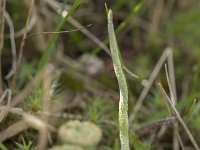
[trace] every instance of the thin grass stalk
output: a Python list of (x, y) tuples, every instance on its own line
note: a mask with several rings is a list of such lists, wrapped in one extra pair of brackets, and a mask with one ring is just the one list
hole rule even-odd
[[(38, 70), (38, 71), (42, 69), (47, 63), (49, 59), (52, 54), (55, 47), (55, 44), (58, 38), (58, 34), (53, 34), (45, 51), (44, 52), (42, 57), (39, 63)], [(55, 30), (55, 32), (59, 32), (63, 26), (64, 26), (68, 19), (68, 18), (74, 11), (78, 6), (80, 2), (80, 0), (76, 0), (70, 9), (67, 14), (58, 24)]]
[(180, 123), (184, 129), (186, 133), (187, 134), (189, 139), (194, 147), (195, 150), (200, 150), (199, 146), (198, 145), (190, 131), (185, 123), (181, 117), (179, 113), (173, 104), (172, 101), (166, 93), (161, 83), (159, 83), (157, 84), (158, 88), (159, 92), (160, 92), (164, 100), (167, 101), (167, 102), (171, 107), (178, 119)]
[[(167, 69), (167, 64), (165, 64), (165, 69), (167, 81), (170, 94), (171, 101), (174, 106), (176, 105), (176, 103), (177, 99), (175, 95), (176, 93), (176, 86), (175, 81), (172, 80), (173, 77), (171, 76), (175, 76), (173, 66), (172, 68), (172, 63), (168, 60), (173, 61), (172, 58), (173, 60), (172, 56), (172, 52), (170, 48), (170, 53), (168, 59), (167, 57), (168, 63), (168, 67)], [(175, 150), (179, 150), (180, 148), (178, 147), (182, 146), (180, 147), (184, 150), (185, 149), (184, 146), (183, 142), (179, 133), (178, 132), (178, 123), (173, 121), (173, 130), (174, 128), (173, 135), (173, 149)], [(173, 113), (173, 116), (177, 114), (170, 112), (171, 117)], [(169, 106), (167, 104), (168, 109), (170, 110)], [(170, 71), (168, 71), (168, 68), (170, 68)], [(180, 146), (179, 145), (180, 142)]]
[[(174, 106), (175, 106), (177, 101), (176, 90), (175, 75), (174, 70), (173, 57), (173, 53), (170, 47), (169, 46), (170, 52), (170, 53), (167, 59), (168, 69), (166, 63), (165, 65), (165, 69), (167, 80), (168, 85), (170, 93), (170, 97)], [(173, 126), (174, 126), (173, 129), (174, 127), (173, 136), (173, 149), (175, 150), (179, 150), (180, 148), (179, 149), (180, 145), (179, 147), (178, 135), (180, 137), (179, 133), (178, 132), (178, 123), (174, 123)], [(183, 143), (181, 140), (180, 143)], [(179, 138), (180, 140), (182, 139), (180, 138)], [(168, 70), (169, 68), (169, 72)]]
[(148, 81), (148, 85), (144, 87), (141, 93), (133, 110), (130, 114), (129, 119), (130, 125), (132, 125), (132, 123), (141, 107), (145, 98), (153, 84), (157, 76), (161, 69), (161, 68), (169, 55), (170, 52), (169, 49), (166, 48), (162, 54), (160, 58), (156, 64), (150, 76), (149, 77)]
[[(141, 9), (144, 3), (144, 0), (142, 0), (142, 1), (138, 3), (135, 7), (133, 7), (132, 11), (128, 14), (130, 14), (128, 17), (124, 19), (124, 21), (120, 23), (118, 27), (117, 26), (116, 31), (115, 33), (117, 34), (125, 28), (126, 26), (130, 21), (131, 20), (135, 17), (135, 16)], [(97, 47), (97, 48), (93, 50), (93, 54), (98, 54), (100, 52), (101, 48), (102, 47)], [(108, 42), (108, 38), (104, 39), (103, 43), (107, 44)]]
[(6, 2), (6, 0), (1, 0), (0, 3), (0, 96), (3, 92), (3, 86), (2, 75), (2, 71), (1, 60), (2, 62), (1, 56), (3, 48), (4, 42), (4, 19), (5, 21), (4, 17)]
[(17, 61), (16, 47), (15, 40), (15, 32), (13, 23), (11, 18), (8, 12), (6, 10), (4, 15), (8, 25), (10, 33), (9, 36), (10, 34), (10, 41), (12, 53), (12, 67), (10, 71), (9, 72), (5, 77), (7, 80), (14, 75), (15, 71), (16, 71)]
[[(71, 16), (69, 16), (68, 20), (70, 24), (71, 24), (75, 27), (82, 30), (79, 31), (81, 32), (94, 42), (96, 44), (110, 56), (111, 56), (109, 49), (105, 43), (104, 43), (93, 34), (86, 28)], [(124, 65), (123, 64), (123, 68), (126, 73), (130, 75), (130, 77), (132, 77), (138, 79), (139, 79), (139, 76), (134, 73), (130, 70)], [(52, 7), (54, 10), (55, 11), (57, 12), (57, 8), (53, 6), (52, 5), (50, 2), (51, 1), (47, 1), (50, 7)], [(137, 7), (139, 4), (136, 6)], [(93, 54), (95, 54), (94, 52)]]
[(27, 19), (26, 20), (25, 31), (23, 35), (19, 50), (18, 58), (16, 64), (17, 62), (16, 67), (15, 73), (12, 80), (12, 86), (11, 84), (12, 88), (11, 89), (15, 88), (16, 84), (17, 77), (17, 73), (19, 70), (19, 69), (22, 59), (24, 51), (24, 48), (26, 40), (28, 29), (28, 27), (32, 13), (33, 8), (35, 1), (36, 0), (32, 0), (31, 3), (28, 13)]
[(120, 92), (119, 111), (119, 126), (120, 134), (121, 150), (129, 150), (129, 136), (128, 132), (129, 128), (128, 117), (128, 90), (125, 76), (123, 72), (121, 59), (120, 58), (120, 51), (119, 51), (116, 39), (114, 30), (113, 21), (112, 11), (110, 10), (109, 9), (108, 16), (108, 31), (109, 35), (110, 47), (113, 63), (115, 73), (118, 81)]
[[(50, 74), (46, 74), (46, 76), (48, 76), (53, 73), (52, 71), (54, 71), (49, 69), (53, 67), (49, 67), (49, 65), (46, 65), (34, 78), (29, 82), (31, 83), (27, 83), (27, 84), (18, 94), (13, 97), (11, 102), (10, 105), (12, 107), (14, 107), (25, 100), (32, 90), (40, 84), (43, 80), (44, 73), (47, 72), (46, 70), (48, 69), (50, 71), (48, 71)], [(1, 121), (5, 120), (5, 119), (9, 112), (5, 112), (4, 117), (5, 118)]]

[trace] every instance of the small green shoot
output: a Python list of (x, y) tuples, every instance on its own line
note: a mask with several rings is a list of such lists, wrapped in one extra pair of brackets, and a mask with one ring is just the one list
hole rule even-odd
[(33, 145), (32, 141), (28, 141), (28, 144), (22, 136), (21, 141), (22, 139), (22, 143), (16, 143), (17, 147), (17, 149), (15, 150), (31, 150)]
[(105, 3), (106, 16), (108, 16), (108, 12), (109, 10), (107, 4)]
[[(42, 57), (39, 63), (38, 71), (41, 70), (48, 61), (54, 49), (55, 45), (56, 42), (58, 38), (58, 34), (52, 34), (52, 36), (45, 51), (44, 52)], [(74, 11), (78, 6), (80, 2), (80, 0), (76, 0), (68, 12), (66, 16), (62, 19), (61, 20), (58, 24), (55, 30), (55, 32), (57, 32), (61, 30), (61, 29), (67, 21), (68, 18)]]
[[(126, 25), (129, 23), (130, 19), (131, 21), (132, 19), (139, 11), (142, 7), (144, 3), (144, 0), (143, 0), (135, 6), (130, 13), (130, 14), (124, 21), (119, 24), (119, 25), (116, 29), (115, 33), (118, 34), (121, 30), (125, 29), (123, 28), (127, 26)], [(98, 54), (100, 52), (101, 48), (99, 47), (97, 47), (97, 48), (93, 50), (93, 54)], [(108, 42), (108, 38), (107, 38), (103, 41), (106, 45)]]

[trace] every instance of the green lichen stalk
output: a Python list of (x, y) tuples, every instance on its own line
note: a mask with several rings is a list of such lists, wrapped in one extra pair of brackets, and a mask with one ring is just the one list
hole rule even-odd
[(109, 37), (110, 47), (113, 63), (115, 73), (118, 81), (120, 92), (119, 112), (119, 126), (120, 134), (121, 150), (129, 150), (129, 137), (128, 132), (129, 128), (128, 119), (128, 90), (125, 76), (122, 69), (121, 57), (116, 40), (113, 23), (112, 11), (110, 10), (109, 9), (108, 16), (108, 29)]

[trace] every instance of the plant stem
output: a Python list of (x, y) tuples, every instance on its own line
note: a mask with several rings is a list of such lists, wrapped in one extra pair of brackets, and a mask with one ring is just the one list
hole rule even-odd
[[(58, 38), (58, 34), (53, 34), (50, 40), (46, 49), (43, 54), (41, 59), (39, 63), (38, 70), (39, 71), (46, 65), (49, 60), (54, 50), (55, 46), (55, 44)], [(68, 18), (74, 11), (78, 6), (81, 0), (76, 0), (68, 12), (66, 16), (62, 19), (61, 20), (58, 24), (55, 30), (55, 32), (61, 31), (59, 30), (64, 26), (67, 21)]]
[(113, 62), (114, 70), (118, 81), (120, 92), (119, 111), (119, 126), (120, 134), (121, 150), (129, 150), (129, 137), (128, 132), (129, 128), (128, 119), (128, 90), (125, 76), (123, 72), (122, 65), (122, 61), (120, 57), (121, 56), (118, 47), (114, 30), (113, 21), (112, 12), (113, 11), (109, 10), (108, 15), (108, 29), (110, 45), (111, 54)]

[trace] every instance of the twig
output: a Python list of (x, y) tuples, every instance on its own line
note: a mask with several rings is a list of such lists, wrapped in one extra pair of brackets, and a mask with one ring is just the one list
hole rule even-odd
[(133, 110), (130, 115), (129, 120), (130, 124), (132, 124), (135, 117), (135, 116), (139, 110), (145, 98), (153, 84), (153, 83), (159, 72), (162, 66), (166, 60), (170, 52), (169, 49), (166, 48), (162, 54), (160, 58), (154, 68), (148, 80), (148, 82), (147, 86), (144, 87), (141, 93)]
[(20, 108), (15, 108), (8, 106), (0, 106), (0, 110), (2, 111), (6, 110), (12, 113), (20, 115), (21, 114), (23, 114), (20, 112), (24, 111)]
[[(170, 96), (172, 101), (174, 105), (176, 105), (177, 99), (176, 85), (175, 76), (174, 67), (173, 56), (173, 52), (171, 47), (167, 48), (171, 51), (170, 52), (168, 59), (167, 57), (167, 61), (169, 72), (168, 71), (165, 65), (165, 68), (168, 80), (168, 84), (170, 91)], [(174, 125), (173, 145), (173, 149), (175, 150), (179, 150), (179, 145), (177, 136), (175, 136), (179, 133), (177, 132), (178, 130), (178, 125), (176, 122)], [(183, 143), (182, 141), (179, 143)]]
[[(0, 103), (1, 105), (1, 101), (2, 102), (6, 95), (7, 93), (7, 98), (8, 96), (7, 101), (7, 107), (9, 107), (11, 100), (11, 91), (12, 90), (6, 89), (3, 94), (1, 98)], [(6, 115), (7, 110), (2, 110), (2, 112), (0, 114), (0, 124), (3, 119), (5, 113)]]
[[(171, 70), (169, 74), (166, 63), (165, 65), (165, 69), (167, 81), (170, 93), (170, 95), (171, 101), (174, 106), (176, 105), (177, 98), (174, 96), (174, 92), (176, 95), (176, 88), (175, 81), (172, 80), (175, 78), (174, 69), (173, 71), (174, 67), (172, 69), (172, 66), (169, 66), (170, 70)], [(175, 122), (173, 122), (174, 129), (173, 134), (173, 149), (175, 150), (179, 150), (179, 142), (180, 144), (183, 150), (184, 148), (185, 150), (181, 137), (178, 132), (178, 124)], [(172, 62), (169, 63), (169, 61), (174, 61), (173, 60), (172, 55), (172, 51), (169, 56), (168, 58), (168, 62), (169, 65), (173, 65)], [(168, 108), (170, 112), (171, 117), (172, 115), (172, 114), (169, 108)], [(175, 115), (174, 112), (173, 115)], [(168, 104), (167, 106), (169, 107)], [(169, 50), (171, 51), (171, 49)], [(173, 82), (173, 86), (172, 84)]]
[(6, 129), (5, 129), (1, 132), (0, 133), (0, 142), (2, 142), (12, 137), (25, 130), (29, 127), (31, 127), (39, 131), (40, 136), (39, 137), (39, 142), (37, 148), (39, 150), (44, 150), (46, 146), (46, 136), (48, 133), (48, 129), (51, 131), (56, 131), (56, 129), (50, 125), (47, 124), (39, 118), (36, 117), (27, 113), (20, 109), (12, 108), (10, 107), (0, 106), (0, 109), (6, 109), (11, 112), (15, 114), (21, 115), (23, 117), (23, 121), (20, 121), (14, 124), (13, 124)]
[(48, 131), (47, 124), (46, 126), (45, 122), (34, 116), (29, 114), (23, 114), (23, 118), (29, 126), (39, 131), (39, 139), (38, 143), (37, 150), (42, 150), (46, 149), (47, 137)]
[(157, 128), (158, 127), (164, 126), (166, 127), (170, 125), (171, 123), (172, 125), (172, 122), (177, 120), (177, 118), (175, 117), (170, 117), (162, 119), (159, 120), (144, 126), (140, 128), (135, 131), (135, 135), (138, 139), (139, 138), (148, 133), (153, 129)]
[(6, 129), (4, 129), (4, 130), (0, 132), (0, 142), (2, 142), (14, 136), (27, 129), (28, 129), (29, 126), (28, 125), (25, 121), (21, 120), (23, 121), (19, 121), (13, 124)]
[(176, 115), (178, 119), (185, 131), (188, 136), (188, 137), (195, 149), (196, 150), (200, 150), (199, 147), (196, 142), (190, 131), (184, 122), (179, 113), (176, 109), (172, 102), (166, 93), (162, 85), (160, 84), (162, 83), (158, 83), (157, 85), (160, 92), (165, 101), (170, 105)]
[[(48, 119), (50, 112), (50, 96), (51, 84), (53, 79), (53, 75), (50, 73), (52, 73), (54, 69), (52, 65), (51, 67), (53, 68), (47, 69), (46, 69), (44, 74), (43, 77), (44, 81), (43, 79), (43, 103), (42, 110), (43, 108), (42, 115), (43, 122), (47, 125), (49, 121)], [(40, 130), (40, 144), (38, 145), (38, 149), (42, 149), (40, 150), (46, 149), (46, 147), (48, 140), (48, 130), (46, 128), (42, 128), (42, 130)], [(47, 75), (48, 73), (48, 77)]]
[(0, 105), (2, 103), (6, 96), (8, 92), (8, 90), (5, 90), (1, 96), (0, 99)]

